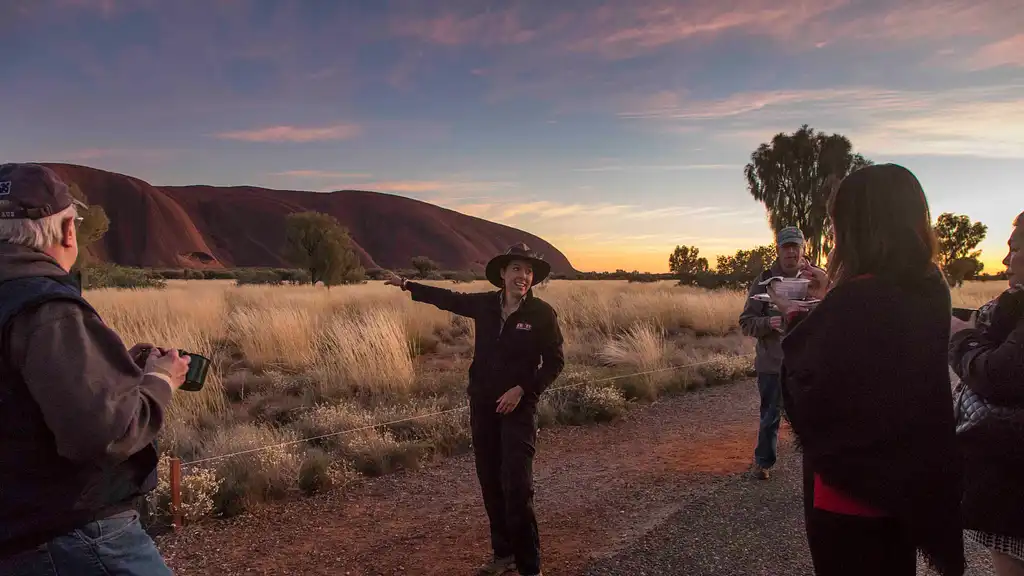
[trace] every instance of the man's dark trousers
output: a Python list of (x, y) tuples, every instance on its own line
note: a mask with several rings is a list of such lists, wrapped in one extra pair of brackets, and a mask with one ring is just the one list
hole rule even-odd
[(779, 374), (760, 372), (757, 377), (760, 396), (760, 419), (758, 436), (754, 454), (756, 463), (760, 468), (769, 469), (775, 465), (777, 458), (778, 435), (781, 419), (782, 399), (781, 378)]
[(540, 570), (540, 545), (538, 528), (533, 508), (532, 462), (536, 451), (536, 405), (524, 398), (512, 413), (497, 414), (497, 402), (471, 401), (471, 427), (477, 474), (481, 486), (484, 503), (489, 519), (493, 551), (496, 558), (514, 555), (518, 572), (525, 575), (538, 574)]

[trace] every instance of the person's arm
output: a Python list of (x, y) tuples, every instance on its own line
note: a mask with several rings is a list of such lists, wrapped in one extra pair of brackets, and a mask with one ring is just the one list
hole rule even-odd
[(1024, 318), (1003, 342), (992, 342), (985, 338), (979, 329), (962, 330), (951, 337), (949, 358), (950, 364), (956, 374), (968, 383), (971, 389), (981, 396), (997, 404), (1015, 405), (1024, 404)]
[(43, 305), (31, 315), (14, 321), (11, 328), (13, 359), (55, 440), (58, 454), (75, 462), (121, 462), (154, 441), (164, 421), (166, 406), (171, 402), (172, 392), (169, 375), (157, 373), (145, 374), (134, 362), (118, 336), (96, 316), (74, 302), (55, 301)]
[(759, 277), (757, 277), (748, 289), (747, 298), (742, 312), (739, 318), (739, 323), (742, 334), (749, 337), (760, 338), (766, 337), (775, 331), (771, 324), (771, 318), (764, 313), (769, 304), (752, 299), (752, 296), (760, 292), (759, 287)]
[(413, 300), (433, 305), (438, 308), (459, 315), (474, 318), (478, 315), (478, 304), (481, 294), (455, 292), (450, 290), (409, 281), (405, 281), (402, 285), (402, 289), (410, 292)]
[(556, 312), (551, 310), (551, 317), (542, 336), (540, 349), (542, 361), (542, 365), (538, 372), (534, 390), (527, 389), (526, 392), (534, 392), (539, 395), (547, 389), (558, 377), (564, 368), (565, 362), (563, 348), (564, 340), (560, 328)]

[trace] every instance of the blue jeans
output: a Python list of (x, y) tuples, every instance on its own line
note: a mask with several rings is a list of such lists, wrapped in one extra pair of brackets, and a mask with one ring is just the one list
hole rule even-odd
[(163, 560), (153, 541), (140, 525), (138, 512), (132, 510), (86, 524), (33, 549), (7, 559), (0, 560), (0, 576), (173, 576)]
[(780, 427), (782, 398), (781, 379), (780, 374), (758, 373), (758, 385), (760, 397), (760, 421), (756, 447), (754, 453), (755, 463), (762, 468), (770, 468), (775, 465), (777, 458), (778, 432)]

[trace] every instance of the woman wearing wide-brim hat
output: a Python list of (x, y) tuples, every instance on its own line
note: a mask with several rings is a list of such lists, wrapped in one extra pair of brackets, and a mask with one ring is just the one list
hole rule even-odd
[(470, 400), (471, 428), (477, 472), (490, 525), (493, 558), (479, 570), (478, 574), (502, 574), (515, 568), (523, 576), (540, 575), (540, 549), (538, 528), (533, 508), (532, 461), (536, 450), (536, 407), (541, 393), (557, 378), (564, 366), (563, 339), (555, 311), (545, 302), (533, 295), (532, 287), (546, 279), (551, 271), (550, 264), (524, 244), (517, 244), (490, 260), (486, 268), (486, 278), (500, 290), (477, 293), (460, 293), (391, 276), (386, 283), (410, 292), (413, 299), (474, 320), (476, 325), (474, 358), (469, 371), (468, 393)]

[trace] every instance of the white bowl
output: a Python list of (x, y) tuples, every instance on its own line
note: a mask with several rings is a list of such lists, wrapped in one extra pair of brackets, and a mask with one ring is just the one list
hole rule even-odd
[(807, 296), (810, 280), (803, 278), (783, 278), (778, 281), (773, 283), (773, 287), (777, 294), (790, 300), (804, 300)]

